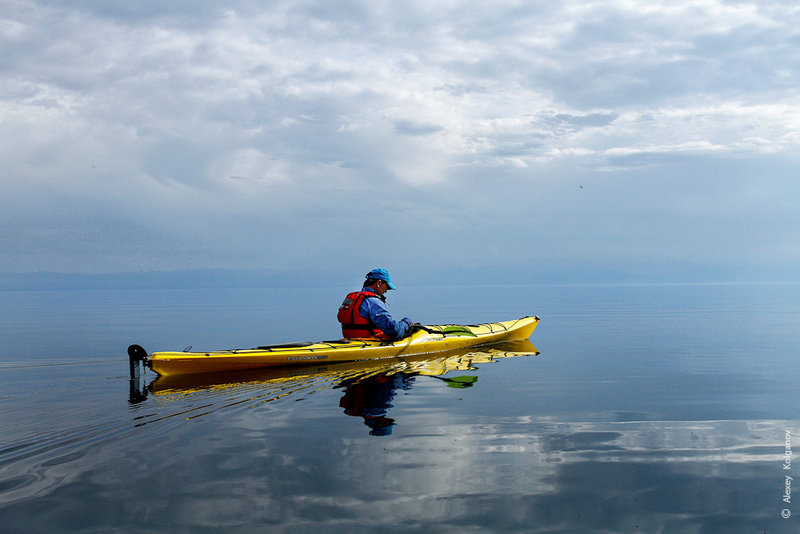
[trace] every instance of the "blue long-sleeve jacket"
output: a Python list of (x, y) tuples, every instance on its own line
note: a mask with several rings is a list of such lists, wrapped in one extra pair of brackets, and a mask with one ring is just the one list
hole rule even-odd
[[(359, 312), (363, 317), (368, 318), (374, 323), (376, 327), (382, 331), (393, 340), (401, 339), (409, 334), (411, 321), (406, 318), (400, 321), (395, 321), (389, 312), (384, 302), (379, 298), (365, 298), (362, 302), (359, 308)], [(364, 287), (361, 291), (374, 291), (368, 287)]]

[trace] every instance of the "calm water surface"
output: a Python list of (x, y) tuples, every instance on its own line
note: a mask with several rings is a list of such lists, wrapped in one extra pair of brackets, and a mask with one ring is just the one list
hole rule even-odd
[(540, 354), (521, 355), (520, 345), (433, 361), (267, 371), (169, 383), (148, 373), (136, 388), (130, 385), (125, 347), (134, 341), (151, 350), (234, 348), (281, 342), (338, 338), (334, 312), (347, 288), (275, 289), (0, 291), (0, 523), (2, 532), (604, 532), (797, 532), (800, 507), (784, 495), (800, 473), (789, 453), (800, 441), (797, 348), (800, 344), (800, 285), (688, 285), (678, 286), (466, 287), (407, 287), (390, 295), (391, 309), (425, 323), (494, 321), (535, 314), (543, 318), (531, 341)]

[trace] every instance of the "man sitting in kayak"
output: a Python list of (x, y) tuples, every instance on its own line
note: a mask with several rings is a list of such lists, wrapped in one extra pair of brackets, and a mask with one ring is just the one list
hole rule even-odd
[(384, 294), (389, 290), (395, 289), (391, 282), (389, 274), (386, 270), (378, 268), (367, 273), (365, 282), (361, 291), (348, 293), (339, 309), (337, 317), (342, 326), (343, 337), (350, 339), (393, 341), (404, 338), (411, 333), (410, 327), (413, 323), (408, 317), (404, 318), (400, 321), (395, 321), (386, 307)]

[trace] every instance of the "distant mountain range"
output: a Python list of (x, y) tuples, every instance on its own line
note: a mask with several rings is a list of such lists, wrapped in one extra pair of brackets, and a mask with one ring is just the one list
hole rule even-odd
[[(502, 265), (481, 268), (459, 265), (446, 269), (424, 271), (419, 268), (391, 272), (399, 287), (408, 286), (490, 285), (628, 284), (743, 283), (798, 282), (797, 277), (785, 272), (761, 272), (754, 276), (752, 272), (720, 269), (709, 269), (691, 265), (659, 264), (612, 269), (593, 266), (574, 266), (559, 268), (540, 266), (525, 267)], [(281, 271), (264, 269), (257, 270), (197, 269), (188, 270), (115, 273), (63, 273), (43, 272), (21, 273), (0, 273), (0, 290), (141, 289), (299, 287), (357, 286), (363, 279), (360, 272), (321, 271), (305, 270)]]
[(0, 289), (9, 290), (33, 290), (94, 289), (138, 289), (232, 287), (275, 287), (284, 286), (289, 287), (299, 284), (311, 285), (307, 274), (278, 272), (264, 270), (254, 271), (245, 271), (214, 269), (93, 274), (86, 273), (60, 273), (44, 272), (0, 274)]

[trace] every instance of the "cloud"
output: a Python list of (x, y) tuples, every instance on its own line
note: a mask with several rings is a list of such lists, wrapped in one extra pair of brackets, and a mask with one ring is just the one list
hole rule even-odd
[[(257, 266), (277, 260), (256, 254), (234, 261), (222, 235), (242, 235), (232, 248), (241, 250), (252, 235), (243, 224), (270, 229), (276, 247), (292, 243), (299, 261), (312, 261), (312, 247), (348, 241), (336, 228), (359, 228), (348, 205), (358, 205), (364, 219), (398, 229), (420, 225), (479, 226), (478, 213), (497, 212), (524, 194), (541, 194), (594, 175), (610, 181), (636, 171), (645, 182), (668, 167), (670, 158), (729, 161), (749, 157), (776, 166), (797, 158), (800, 120), (796, 42), (800, 12), (792, 2), (730, 4), (714, 0), (642, 3), (573, 1), (545, 6), (500, 2), (481, 7), (468, 2), (338, 3), (335, 9), (325, 2), (191, 2), (110, 4), (96, 1), (56, 2), (16, 0), (0, 11), (0, 172), (3, 243), (13, 247), (23, 233), (29, 239), (19, 252), (3, 259), (0, 270), (38, 270), (47, 248), (23, 228), (31, 222), (10, 205), (19, 202), (41, 210), (37, 224), (52, 234), (87, 243), (71, 231), (81, 212), (101, 211), (116, 219), (113, 228), (136, 223), (154, 244), (132, 243), (137, 252), (163, 257), (159, 243), (172, 243), (172, 250), (204, 251), (157, 262), (159, 266)], [(208, 210), (206, 234), (194, 234), (197, 208)], [(331, 213), (325, 226), (309, 226), (308, 212)], [(46, 212), (50, 205), (68, 205), (74, 212), (52, 219)], [(785, 179), (766, 171), (758, 176), (780, 191)], [(556, 209), (541, 224), (551, 229), (565, 226)], [(451, 211), (445, 198), (456, 191), (464, 209)], [(486, 210), (467, 210), (465, 202), (493, 200)], [(63, 260), (64, 270), (84, 270), (82, 261)], [(98, 254), (98, 269), (119, 268)], [(516, 184), (517, 193), (503, 190), (504, 179)], [(407, 218), (411, 197), (421, 209)], [(620, 237), (620, 248), (638, 249)], [(202, 236), (219, 233), (212, 245)], [(691, 170), (702, 180), (704, 168)]]

